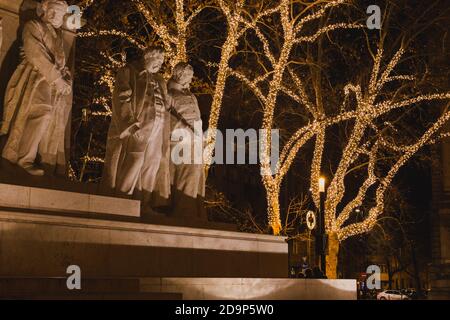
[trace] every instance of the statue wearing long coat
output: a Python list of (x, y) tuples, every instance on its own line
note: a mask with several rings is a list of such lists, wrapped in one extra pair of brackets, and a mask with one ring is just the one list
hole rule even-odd
[[(108, 135), (106, 156), (102, 183), (104, 189), (112, 193), (135, 196), (146, 201), (154, 190), (158, 175), (158, 186), (157, 191), (163, 198), (168, 198), (170, 193), (170, 175), (168, 167), (170, 152), (169, 140), (170, 128), (168, 124), (169, 116), (167, 111), (168, 99), (166, 83), (160, 74), (149, 74), (145, 69), (143, 61), (139, 61), (128, 65), (118, 71), (113, 96), (112, 120)], [(129, 130), (136, 125), (141, 129), (136, 132)], [(159, 168), (167, 168), (163, 171)]]
[[(175, 164), (172, 160), (170, 163), (170, 172), (172, 188), (172, 203), (174, 216), (199, 218), (205, 220), (207, 216), (202, 204), (202, 200), (205, 195), (205, 177), (203, 164), (194, 162), (196, 157), (195, 152), (200, 152), (200, 160), (202, 160), (203, 152), (203, 143), (200, 139), (200, 151), (194, 146), (195, 142), (194, 133), (189, 130), (181, 121), (174, 116), (171, 116), (171, 131), (181, 129), (191, 136), (187, 144), (182, 149), (190, 149), (189, 163), (185, 163)], [(171, 97), (172, 106), (181, 117), (193, 128), (196, 123), (201, 130), (202, 126), (201, 115), (196, 97), (188, 90), (180, 90), (172, 81), (168, 83), (169, 94)], [(186, 142), (171, 141), (171, 153), (177, 145), (181, 146)]]
[(63, 95), (56, 92), (53, 82), (68, 75), (64, 49), (62, 31), (54, 28), (38, 19), (28, 21), (25, 25), (22, 36), (23, 43), (22, 52), (22, 60), (9, 82), (5, 96), (4, 111), (0, 135), (9, 135), (7, 142), (3, 150), (2, 157), (16, 164), (22, 157), (33, 162), (37, 149), (43, 163), (57, 169), (57, 173), (65, 173), (70, 137), (70, 126), (69, 121), (72, 105), (72, 95)]

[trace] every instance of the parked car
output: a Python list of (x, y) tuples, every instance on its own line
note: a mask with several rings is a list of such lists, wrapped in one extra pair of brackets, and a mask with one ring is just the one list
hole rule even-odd
[(403, 293), (399, 290), (387, 290), (380, 292), (377, 296), (377, 300), (407, 300), (411, 299), (407, 295)]
[(407, 296), (411, 299), (413, 300), (418, 298), (418, 295), (415, 289), (412, 289), (411, 288), (402, 290), (401, 289), (401, 293)]

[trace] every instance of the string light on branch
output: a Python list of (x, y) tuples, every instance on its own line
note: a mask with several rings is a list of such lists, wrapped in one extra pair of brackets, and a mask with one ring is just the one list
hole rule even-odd
[(103, 36), (116, 36), (125, 39), (136, 46), (140, 49), (142, 50), (146, 47), (144, 43), (140, 40), (136, 39), (125, 32), (113, 29), (109, 30), (105, 30), (82, 32), (77, 33), (77, 36), (81, 38), (85, 38)]
[(95, 157), (86, 155), (86, 156), (81, 157), (80, 159), (83, 161), (97, 163), (104, 163), (105, 160), (103, 158), (99, 157)]

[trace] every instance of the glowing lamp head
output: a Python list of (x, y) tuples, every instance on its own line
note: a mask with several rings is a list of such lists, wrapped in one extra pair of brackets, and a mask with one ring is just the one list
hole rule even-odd
[(326, 181), (324, 177), (320, 177), (319, 180), (319, 191), (320, 193), (324, 193), (325, 191), (325, 183)]

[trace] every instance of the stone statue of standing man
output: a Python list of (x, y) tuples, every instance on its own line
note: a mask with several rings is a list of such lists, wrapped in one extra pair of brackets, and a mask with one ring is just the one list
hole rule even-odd
[(61, 28), (68, 8), (66, 1), (56, 0), (43, 0), (38, 9), (38, 19), (29, 20), (25, 25), (22, 36), (22, 61), (10, 80), (6, 91), (4, 113), (0, 134), (4, 135), (9, 134), (2, 156), (11, 162), (21, 167), (31, 175), (42, 176), (45, 172), (39, 164), (56, 168), (57, 173), (64, 174), (67, 160), (65, 155), (67, 146), (65, 142), (72, 103), (72, 77), (66, 65), (66, 59)]
[[(166, 83), (162, 76), (158, 73), (164, 62), (164, 51), (157, 47), (150, 47), (145, 50), (143, 58), (137, 62), (131, 63), (118, 71), (113, 96), (113, 115), (108, 135), (106, 157), (102, 183), (103, 189), (111, 193), (122, 195), (132, 195), (136, 198), (143, 200), (142, 205), (146, 207), (151, 198), (158, 176), (158, 194), (164, 198), (168, 198), (170, 191), (170, 175), (168, 167), (170, 153), (169, 138), (170, 130), (168, 109), (169, 104)], [(163, 170), (159, 168), (168, 168)]]
[(182, 62), (174, 66), (173, 74), (168, 84), (168, 91), (171, 97), (172, 106), (171, 128), (172, 138), (178, 137), (180, 132), (182, 137), (181, 141), (177, 139), (171, 139), (171, 155), (170, 170), (172, 189), (172, 215), (178, 217), (186, 217), (206, 220), (206, 213), (201, 202), (205, 194), (205, 178), (203, 162), (203, 137), (201, 116), (197, 100), (195, 96), (190, 90), (190, 85), (192, 81), (194, 73), (192, 66), (186, 63)]

